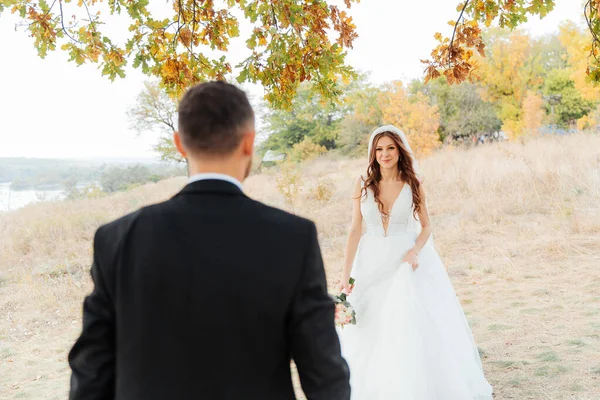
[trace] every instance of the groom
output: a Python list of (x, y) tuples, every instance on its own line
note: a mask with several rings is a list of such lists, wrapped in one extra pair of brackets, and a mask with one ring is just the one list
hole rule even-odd
[(294, 358), (307, 399), (348, 400), (350, 395), (348, 368), (340, 353), (340, 346), (334, 327), (334, 306), (327, 293), (324, 270), (315, 226), (312, 222), (264, 205), (245, 196), (240, 183), (249, 175), (255, 135), (254, 113), (244, 92), (234, 86), (221, 82), (207, 82), (191, 88), (179, 103), (179, 132), (175, 133), (176, 147), (189, 162), (190, 180), (182, 191), (166, 202), (147, 207), (99, 228), (94, 239), (94, 257), (91, 272), (95, 288), (84, 301), (83, 331), (68, 356), (72, 371), (70, 400), (109, 399), (129, 400), (204, 399), (282, 400), (295, 398), (290, 375), (290, 359)]

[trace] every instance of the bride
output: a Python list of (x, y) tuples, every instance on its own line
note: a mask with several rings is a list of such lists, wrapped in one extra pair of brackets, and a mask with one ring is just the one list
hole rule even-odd
[[(343, 354), (351, 368), (352, 400), (492, 400), (492, 388), (485, 379), (479, 355), (468, 324), (445, 269), (434, 247), (431, 237), (431, 228), (424, 191), (415, 171), (413, 155), (403, 132), (393, 126), (384, 126), (374, 131), (369, 142), (369, 164), (366, 177), (357, 179), (354, 190), (352, 223), (347, 242), (344, 266), (341, 277), (340, 289), (351, 294), (349, 298), (356, 312), (358, 324), (347, 326), (339, 332)], [(349, 283), (351, 272), (356, 281), (356, 288), (351, 287)], [(368, 229), (361, 238), (363, 219)]]

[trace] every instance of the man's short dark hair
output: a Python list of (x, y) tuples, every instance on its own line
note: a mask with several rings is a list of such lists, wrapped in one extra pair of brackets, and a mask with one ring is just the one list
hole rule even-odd
[(233, 85), (220, 81), (212, 81), (199, 84), (189, 89), (179, 103), (178, 114), (178, 129), (185, 147), (191, 152), (221, 155), (231, 153), (240, 143), (244, 130), (248, 125), (254, 123), (254, 113), (245, 92)]

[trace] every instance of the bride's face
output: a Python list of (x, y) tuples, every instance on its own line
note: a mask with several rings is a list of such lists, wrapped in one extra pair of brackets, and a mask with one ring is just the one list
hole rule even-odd
[(382, 136), (377, 142), (376, 147), (376, 160), (380, 166), (380, 167), (385, 169), (392, 168), (396, 168), (399, 160), (399, 150), (396, 144), (390, 137), (386, 136)]

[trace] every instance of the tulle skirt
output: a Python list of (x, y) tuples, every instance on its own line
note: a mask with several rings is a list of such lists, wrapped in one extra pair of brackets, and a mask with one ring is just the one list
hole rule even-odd
[(468, 324), (446, 271), (431, 241), (424, 247), (419, 256), (420, 267), (415, 271), (402, 260), (407, 251), (414, 246), (415, 234), (408, 233), (387, 237), (366, 235), (361, 239), (352, 274), (357, 284), (349, 298), (357, 313), (357, 324), (338, 329), (343, 353), (350, 366), (352, 393), (351, 400), (477, 400), (492, 399), (492, 388), (485, 379), (478, 351)]

